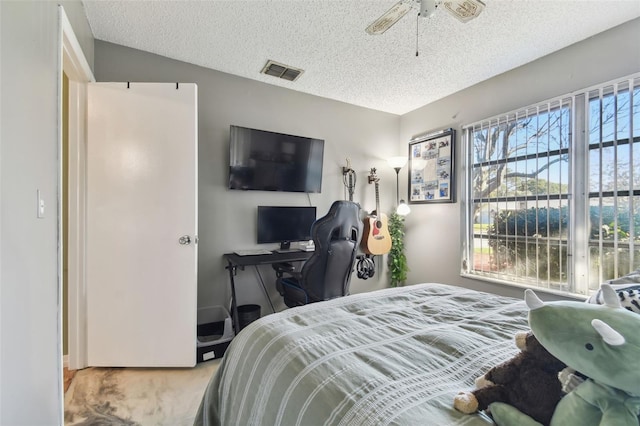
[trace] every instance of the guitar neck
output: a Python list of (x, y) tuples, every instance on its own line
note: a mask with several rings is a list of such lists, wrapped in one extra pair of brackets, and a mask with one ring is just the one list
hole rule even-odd
[(348, 187), (349, 197), (349, 201), (353, 201), (354, 187), (353, 181), (353, 177), (351, 173), (349, 173), (348, 178)]
[(377, 215), (379, 215), (381, 214), (379, 204), (379, 196), (378, 181), (376, 181), (375, 184), (376, 205), (376, 211)]

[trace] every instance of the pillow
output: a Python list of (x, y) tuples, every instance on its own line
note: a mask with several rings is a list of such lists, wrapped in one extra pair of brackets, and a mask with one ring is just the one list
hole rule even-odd
[[(631, 311), (640, 314), (640, 269), (632, 272), (619, 278), (613, 279), (606, 282), (611, 285), (618, 295), (622, 306)], [(588, 303), (603, 304), (601, 289), (600, 289), (586, 300)]]
[(636, 270), (619, 278), (614, 279), (607, 281), (607, 283), (615, 285), (616, 284), (639, 283), (640, 283), (640, 268)]

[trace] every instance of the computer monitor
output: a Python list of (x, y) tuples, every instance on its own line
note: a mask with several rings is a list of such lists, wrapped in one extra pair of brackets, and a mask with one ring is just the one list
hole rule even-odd
[(291, 241), (303, 241), (311, 239), (311, 227), (316, 219), (316, 207), (291, 207), (269, 206), (258, 206), (257, 223), (257, 244), (274, 243), (280, 243), (280, 250), (289, 250)]

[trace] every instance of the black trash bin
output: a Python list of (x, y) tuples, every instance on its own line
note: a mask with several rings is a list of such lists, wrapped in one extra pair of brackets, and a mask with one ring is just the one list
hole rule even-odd
[(239, 329), (241, 330), (249, 324), (254, 321), (260, 318), (261, 313), (261, 309), (260, 305), (250, 304), (248, 305), (241, 305), (237, 307), (238, 315), (238, 319)]

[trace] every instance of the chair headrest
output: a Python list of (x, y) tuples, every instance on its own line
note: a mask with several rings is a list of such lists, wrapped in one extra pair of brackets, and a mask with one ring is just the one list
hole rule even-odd
[[(330, 237), (329, 239), (353, 239), (358, 238), (362, 232), (363, 224), (360, 218), (360, 206), (356, 203), (344, 200), (340, 200), (334, 202), (325, 216), (319, 219), (313, 224), (312, 231), (313, 240), (317, 238), (323, 239)], [(354, 237), (354, 229), (356, 234)]]

